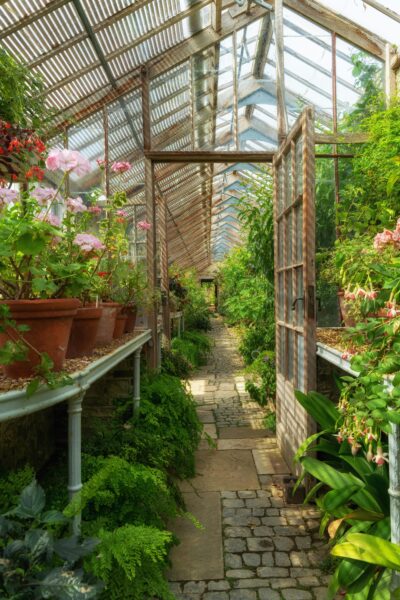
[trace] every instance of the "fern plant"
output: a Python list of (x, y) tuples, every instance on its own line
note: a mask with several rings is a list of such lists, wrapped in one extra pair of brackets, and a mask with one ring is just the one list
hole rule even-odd
[(168, 551), (173, 541), (172, 533), (147, 526), (126, 525), (113, 531), (101, 530), (97, 533), (100, 540), (99, 551), (96, 556), (87, 561), (86, 568), (105, 583), (105, 588), (101, 597), (105, 600), (152, 600), (156, 598), (160, 600), (175, 600), (174, 596), (170, 591), (164, 573), (167, 563)]

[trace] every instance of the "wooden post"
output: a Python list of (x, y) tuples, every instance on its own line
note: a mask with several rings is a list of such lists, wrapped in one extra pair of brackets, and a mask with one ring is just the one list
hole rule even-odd
[(110, 193), (110, 179), (109, 174), (110, 176), (109, 155), (109, 136), (108, 117), (108, 113), (107, 108), (105, 105), (103, 108), (103, 118), (104, 140), (104, 159), (105, 163), (104, 168), (104, 191), (107, 198), (109, 197)]
[(169, 347), (171, 339), (170, 316), (169, 293), (168, 257), (167, 219), (167, 201), (165, 197), (161, 195), (159, 198), (159, 228), (160, 250), (160, 259), (161, 291), (163, 295), (162, 309), (163, 325), (163, 333), (166, 346)]
[(279, 143), (285, 140), (288, 129), (288, 122), (286, 109), (285, 96), (284, 65), (284, 50), (283, 27), (283, 0), (275, 0), (274, 33), (275, 31), (276, 64), (276, 83), (277, 105), (278, 133), (278, 139)]
[[(155, 292), (157, 280), (156, 255), (156, 209), (154, 179), (154, 166), (151, 158), (145, 157), (144, 162), (146, 221), (152, 226), (147, 232), (147, 272), (148, 290), (152, 295)], [(149, 78), (147, 68), (141, 69), (141, 77), (142, 83), (141, 87), (142, 103), (143, 127), (143, 145), (145, 153), (151, 149), (150, 97)], [(152, 332), (152, 344), (149, 344), (150, 348), (149, 355), (149, 366), (154, 370), (157, 366), (158, 346), (157, 335), (157, 312), (155, 302), (149, 310), (149, 327)]]
[(232, 63), (233, 73), (233, 135), (234, 147), (236, 151), (240, 151), (239, 142), (239, 129), (238, 106), (238, 71), (237, 48), (237, 34), (235, 30), (233, 33), (233, 59)]

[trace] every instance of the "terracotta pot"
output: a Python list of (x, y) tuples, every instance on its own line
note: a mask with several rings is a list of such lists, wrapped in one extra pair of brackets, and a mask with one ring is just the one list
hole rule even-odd
[(130, 333), (134, 332), (136, 321), (137, 311), (136, 307), (127, 307), (123, 309), (123, 312), (127, 317), (125, 328), (125, 333)]
[(78, 309), (73, 321), (67, 352), (67, 358), (74, 358), (91, 355), (95, 346), (99, 323), (102, 313), (102, 307), (88, 306), (78, 308)]
[(345, 327), (353, 327), (357, 324), (353, 317), (348, 316), (348, 311), (345, 299), (344, 298), (344, 292), (339, 290), (338, 295), (339, 305), (340, 311), (340, 315), (342, 323)]
[(127, 315), (122, 312), (121, 312), (116, 316), (116, 320), (113, 334), (113, 338), (116, 339), (122, 337), (124, 334), (127, 321), (128, 318)]
[(101, 304), (102, 314), (99, 321), (95, 344), (96, 347), (104, 346), (109, 344), (113, 341), (113, 336), (116, 320), (117, 314), (121, 309), (121, 305), (117, 303), (113, 302), (106, 302)]
[[(23, 333), (25, 339), (40, 353), (46, 352), (54, 363), (54, 370), (61, 370), (65, 360), (73, 319), (81, 302), (76, 299), (43, 299), (38, 300), (23, 300), (1, 301), (2, 304), (7, 304), (10, 309), (11, 316), (19, 325), (23, 324), (29, 326), (30, 330)], [(16, 379), (29, 377), (34, 374), (34, 368), (40, 364), (40, 356), (33, 350), (29, 350), (26, 361), (19, 361), (3, 367), (6, 376)], [(0, 346), (10, 339), (15, 339), (15, 335), (11, 329), (4, 333), (0, 333)]]

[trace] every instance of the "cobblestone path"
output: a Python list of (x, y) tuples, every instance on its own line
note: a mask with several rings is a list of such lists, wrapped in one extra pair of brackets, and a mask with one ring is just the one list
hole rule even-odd
[(315, 508), (296, 505), (285, 505), (281, 488), (282, 475), (289, 472), (276, 447), (276, 441), (262, 428), (263, 412), (259, 405), (251, 401), (245, 391), (245, 381), (239, 370), (244, 368), (236, 349), (237, 341), (220, 318), (215, 318), (211, 334), (214, 344), (213, 351), (207, 366), (198, 371), (189, 383), (208, 435), (215, 440), (216, 448), (210, 450), (206, 440), (202, 441), (197, 458), (198, 476), (182, 489), (188, 508), (203, 524), (204, 530), (199, 532), (190, 524), (176, 524), (176, 533), (182, 543), (172, 553), (173, 567), (170, 574), (171, 589), (179, 600), (325, 600), (328, 577), (319, 568), (326, 554), (325, 544), (318, 536), (319, 522)]

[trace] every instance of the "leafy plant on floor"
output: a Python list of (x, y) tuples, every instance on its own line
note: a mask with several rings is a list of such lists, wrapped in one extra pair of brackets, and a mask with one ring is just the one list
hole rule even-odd
[(88, 600), (92, 598), (98, 598), (103, 586), (96, 578), (87, 576), (81, 569), (82, 559), (92, 553), (100, 541), (94, 538), (59, 537), (58, 532), (63, 531), (68, 522), (63, 515), (55, 511), (45, 511), (46, 498), (43, 490), (34, 479), (22, 492), (16, 507), (0, 517), (0, 594), (2, 598), (33, 600), (41, 598)]
[(189, 365), (191, 370), (202, 365), (206, 364), (211, 347), (210, 341), (208, 337), (202, 333), (197, 331), (185, 331), (181, 336), (173, 339), (171, 345), (171, 352), (181, 356), (185, 359)]
[(34, 469), (31, 466), (27, 465), (25, 467), (12, 471), (3, 473), (0, 477), (0, 487), (1, 491), (0, 502), (0, 514), (5, 513), (13, 507), (18, 504), (19, 498), (21, 493), (32, 481), (35, 477)]
[(197, 330), (208, 331), (210, 328), (210, 319), (205, 290), (199, 282), (195, 272), (189, 270), (183, 271), (174, 264), (170, 269), (171, 284), (173, 283), (172, 289), (176, 295), (178, 293), (182, 303), (182, 308), (184, 313), (185, 323), (186, 330)]
[[(303, 468), (303, 474), (307, 474), (314, 478), (317, 482), (308, 494), (306, 501), (314, 498), (322, 514), (320, 531), (322, 535), (327, 528), (333, 546), (332, 553), (336, 556), (343, 556), (336, 569), (329, 587), (328, 600), (333, 599), (339, 590), (345, 590), (348, 598), (373, 599), (377, 590), (386, 576), (384, 570), (359, 559), (360, 555), (356, 559), (348, 553), (344, 556), (341, 545), (346, 543), (352, 534), (363, 533), (374, 537), (377, 546), (384, 540), (390, 539), (390, 502), (388, 492), (388, 471), (386, 463), (372, 462), (368, 454), (369, 436), (367, 431), (363, 440), (359, 440), (357, 452), (354, 452), (354, 440), (350, 435), (347, 439), (343, 439), (335, 433), (343, 421), (343, 416), (328, 398), (314, 392), (307, 394), (296, 392), (296, 397), (300, 403), (321, 428), (320, 432), (313, 435), (301, 445), (296, 456)], [(316, 453), (318, 458), (307, 456), (308, 452)]]
[(173, 540), (172, 533), (147, 526), (126, 525), (113, 531), (108, 531), (101, 529), (98, 533), (100, 543), (96, 557), (89, 559), (86, 564), (86, 568), (92, 572), (95, 576), (105, 581), (105, 589), (102, 596), (103, 600), (149, 600), (155, 598), (162, 600), (175, 600), (173, 594), (169, 591), (168, 584), (164, 576), (164, 572), (167, 566), (167, 560), (168, 552)]

